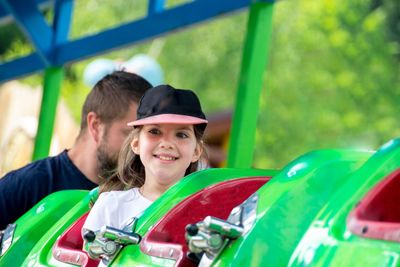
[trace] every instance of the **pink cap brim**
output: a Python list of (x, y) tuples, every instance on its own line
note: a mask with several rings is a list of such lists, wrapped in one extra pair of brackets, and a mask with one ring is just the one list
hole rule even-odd
[(152, 124), (199, 124), (208, 123), (208, 121), (207, 120), (195, 117), (182, 115), (172, 114), (160, 114), (162, 115), (157, 115), (142, 119), (127, 123), (128, 126), (136, 126)]

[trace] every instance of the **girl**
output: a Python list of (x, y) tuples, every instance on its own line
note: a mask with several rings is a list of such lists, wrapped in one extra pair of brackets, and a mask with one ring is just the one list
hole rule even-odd
[(202, 110), (197, 96), (190, 90), (176, 89), (168, 85), (160, 85), (147, 91), (140, 101), (137, 113), (137, 120), (127, 125), (135, 127), (124, 144), (119, 157), (118, 168), (117, 172), (108, 179), (100, 188), (100, 196), (91, 210), (81, 231), (89, 230), (96, 231), (105, 225), (120, 229), (124, 228), (132, 219), (143, 211), (166, 190), (185, 176), (197, 170), (197, 165), (203, 151), (202, 137), (208, 122)]

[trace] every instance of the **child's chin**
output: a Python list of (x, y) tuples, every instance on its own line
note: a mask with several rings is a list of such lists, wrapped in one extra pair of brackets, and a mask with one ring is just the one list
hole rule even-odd
[(172, 177), (174, 178), (168, 177), (160, 177), (158, 178), (158, 182), (160, 185), (167, 186), (171, 186), (173, 185), (183, 178), (183, 176), (179, 176), (181, 177)]

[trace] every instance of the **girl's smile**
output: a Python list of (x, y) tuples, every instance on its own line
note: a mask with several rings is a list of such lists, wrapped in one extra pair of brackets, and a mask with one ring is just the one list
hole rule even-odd
[(167, 163), (173, 161), (177, 160), (179, 158), (168, 154), (157, 154), (153, 156), (161, 160), (162, 161), (166, 161)]

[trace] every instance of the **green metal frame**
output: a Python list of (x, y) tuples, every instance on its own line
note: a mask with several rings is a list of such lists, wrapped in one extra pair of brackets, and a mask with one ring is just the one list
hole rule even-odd
[(239, 84), (237, 93), (230, 139), (228, 159), (227, 166), (237, 168), (247, 168), (251, 167), (253, 160), (253, 153), (255, 145), (255, 135), (257, 124), (259, 105), (259, 99), (261, 94), (263, 75), (267, 63), (271, 32), (272, 32), (272, 24), (273, 4), (260, 2), (251, 5), (242, 62)]
[(37, 132), (34, 149), (32, 157), (32, 160), (37, 160), (46, 157), (49, 153), (52, 136), (53, 132), (54, 124), (56, 113), (58, 100), (60, 92), (61, 85), (64, 75), (64, 71), (63, 67), (51, 67), (46, 70), (44, 78), (44, 82), (42, 99)]

